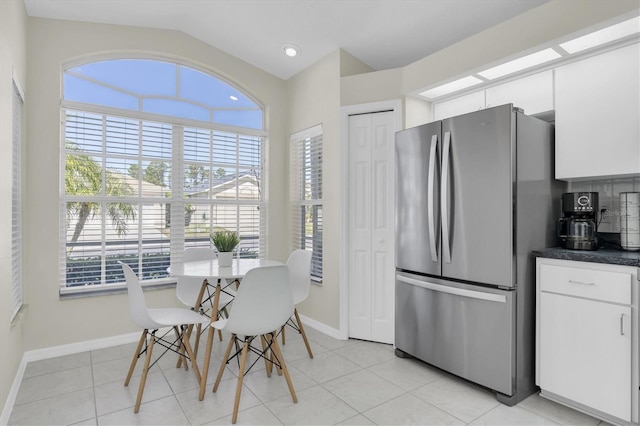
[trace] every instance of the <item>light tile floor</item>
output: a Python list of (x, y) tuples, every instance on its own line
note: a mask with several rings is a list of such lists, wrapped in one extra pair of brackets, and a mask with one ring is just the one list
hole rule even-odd
[[(601, 421), (541, 398), (536, 393), (513, 408), (500, 404), (491, 393), (415, 360), (396, 358), (392, 346), (356, 340), (339, 341), (309, 328), (308, 332), (315, 359), (308, 358), (301, 338), (291, 330), (287, 334), (287, 344), (282, 348), (298, 397), (298, 404), (293, 403), (283, 377), (276, 374), (267, 379), (263, 362), (256, 363), (244, 382), (237, 425), (556, 425), (600, 425)], [(228, 337), (223, 342), (215, 341), (208, 377), (207, 391), (203, 401), (198, 401), (198, 384), (192, 371), (175, 368), (175, 355), (167, 354), (150, 370), (140, 412), (134, 415), (133, 410), (142, 365), (140, 361), (128, 388), (122, 385), (136, 344), (124, 345), (28, 363), (8, 425), (215, 425), (230, 424), (238, 367), (232, 363), (227, 367), (218, 391), (212, 394), (212, 384), (217, 374)], [(201, 366), (204, 349), (198, 355)]]

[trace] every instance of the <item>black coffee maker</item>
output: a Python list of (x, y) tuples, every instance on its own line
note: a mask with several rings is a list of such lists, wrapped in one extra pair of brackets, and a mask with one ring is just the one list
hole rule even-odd
[(561, 202), (562, 210), (562, 217), (558, 219), (557, 226), (557, 234), (560, 239), (562, 248), (578, 250), (598, 250), (597, 231), (598, 197), (598, 192), (572, 192), (562, 194)]

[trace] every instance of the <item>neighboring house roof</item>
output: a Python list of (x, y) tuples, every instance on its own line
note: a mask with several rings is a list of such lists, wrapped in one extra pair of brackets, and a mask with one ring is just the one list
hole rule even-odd
[(241, 175), (234, 174), (226, 175), (222, 177), (214, 179), (211, 187), (203, 185), (195, 188), (191, 188), (188, 196), (191, 198), (208, 198), (210, 194), (212, 198), (217, 198), (218, 195), (235, 187), (249, 185), (259, 188), (259, 183), (256, 175), (249, 173), (239, 174)]
[(142, 180), (141, 184), (138, 179), (130, 176), (122, 174), (118, 172), (110, 171), (114, 176), (120, 179), (130, 186), (135, 193), (137, 193), (139, 187), (137, 186), (140, 184), (141, 197), (165, 197), (165, 194), (172, 192), (170, 188), (158, 185)]

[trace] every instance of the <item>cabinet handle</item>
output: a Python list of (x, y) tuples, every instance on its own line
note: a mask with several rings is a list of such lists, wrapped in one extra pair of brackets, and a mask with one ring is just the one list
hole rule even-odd
[(620, 335), (622, 336), (626, 335), (624, 333), (624, 318), (625, 314), (621, 314), (620, 319)]
[(585, 282), (572, 280), (568, 280), (569, 283), (585, 285), (590, 285), (588, 286), (595, 285), (595, 283), (591, 282)]

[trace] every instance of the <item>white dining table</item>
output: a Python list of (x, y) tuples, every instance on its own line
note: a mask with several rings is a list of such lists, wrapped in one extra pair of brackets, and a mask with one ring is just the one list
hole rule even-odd
[(202, 260), (177, 263), (170, 266), (167, 270), (171, 276), (186, 277), (207, 279), (212, 281), (221, 279), (230, 280), (242, 279), (246, 274), (250, 270), (257, 267), (282, 265), (282, 263), (277, 261), (264, 259), (249, 259), (242, 258), (238, 259), (233, 259), (231, 266), (225, 267), (219, 265), (218, 259)]
[[(233, 259), (231, 266), (220, 266), (217, 259), (191, 261), (173, 264), (166, 269), (171, 276), (195, 278), (202, 279), (201, 289), (193, 307), (197, 312), (202, 305), (204, 296), (209, 286), (216, 286), (212, 306), (211, 322), (217, 321), (218, 317), (219, 298), (222, 291), (228, 286), (239, 282), (246, 274), (250, 270), (258, 267), (283, 265), (282, 262), (264, 259)], [(205, 391), (214, 336), (214, 328), (209, 326), (204, 363), (202, 370), (200, 385), (199, 400), (203, 400)]]

